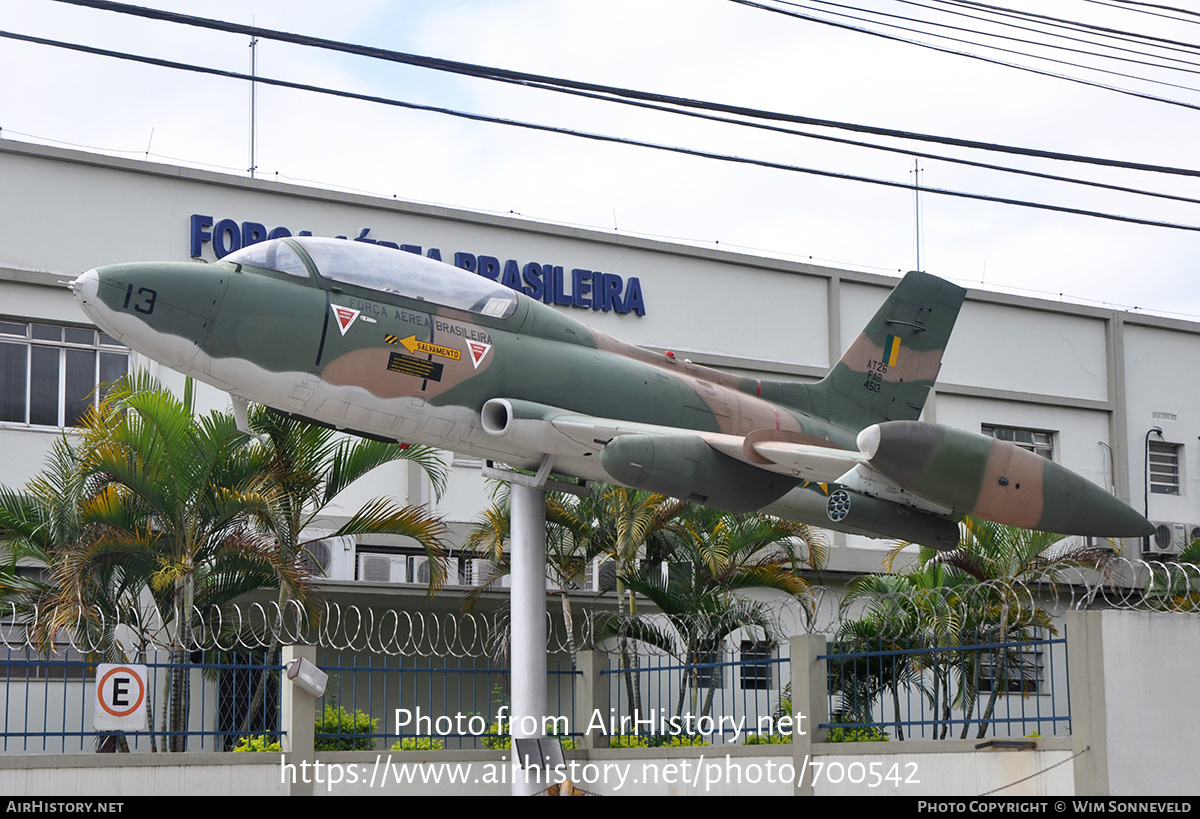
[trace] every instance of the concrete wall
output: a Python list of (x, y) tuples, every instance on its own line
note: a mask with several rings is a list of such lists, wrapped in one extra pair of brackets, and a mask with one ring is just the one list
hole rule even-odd
[(1070, 664), (1073, 735), (1078, 750), (1089, 749), (1075, 762), (1077, 795), (1195, 795), (1200, 792), (1196, 774), (1197, 749), (1200, 745), (1200, 702), (1196, 695), (1196, 681), (1200, 676), (1200, 615), (1188, 614), (1111, 611), (1072, 613), (1067, 618), (1071, 644)]
[(1072, 755), (1068, 740), (1041, 741), (1036, 751), (977, 750), (975, 740), (953, 740), (935, 742), (905, 742), (903, 752), (889, 753), (845, 752), (846, 745), (817, 746), (818, 755), (813, 757), (809, 775), (817, 777), (813, 793), (819, 796), (979, 796), (991, 793), (1002, 799), (1073, 795), (1073, 769), (1069, 763)]
[(281, 781), (279, 754), (221, 754), (190, 753), (186, 755), (141, 755), (135, 756), (85, 755), (0, 757), (0, 793), (7, 797), (30, 796), (67, 799), (74, 798), (199, 795), (210, 796), (284, 796), (288, 791)]

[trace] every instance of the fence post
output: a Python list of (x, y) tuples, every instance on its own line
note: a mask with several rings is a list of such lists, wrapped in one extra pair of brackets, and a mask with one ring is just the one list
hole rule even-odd
[(795, 796), (814, 796), (810, 763), (813, 743), (826, 741), (829, 729), (817, 729), (818, 725), (828, 723), (828, 676), (825, 661), (817, 658), (827, 651), (825, 635), (805, 634), (791, 637), (790, 645), (792, 712), (796, 719), (793, 729), (793, 764), (797, 777)]
[[(603, 673), (607, 666), (607, 653), (593, 649), (579, 652), (577, 669), (580, 674), (578, 703), (580, 703), (580, 712), (575, 715), (574, 729), (584, 731), (578, 747), (586, 749), (601, 747), (608, 747), (606, 735), (602, 732), (591, 732), (586, 729), (595, 714), (599, 714), (603, 725), (606, 721), (609, 713), (609, 681)], [(599, 745), (597, 735), (603, 739), (603, 745)]]
[(1075, 795), (1094, 796), (1110, 794), (1107, 736), (1107, 703), (1105, 694), (1104, 651), (1101, 612), (1070, 610), (1066, 616), (1067, 655), (1072, 746), (1076, 753), (1090, 749), (1076, 758), (1073, 764)]
[[(285, 678), (281, 682), (281, 707), (280, 722), (283, 733), (280, 746), (284, 752), (281, 761), (281, 776), (286, 776), (285, 785), (289, 796), (313, 796), (313, 773), (316, 699)], [(285, 665), (295, 659), (305, 659), (316, 665), (316, 646), (290, 645), (283, 647), (282, 660)]]

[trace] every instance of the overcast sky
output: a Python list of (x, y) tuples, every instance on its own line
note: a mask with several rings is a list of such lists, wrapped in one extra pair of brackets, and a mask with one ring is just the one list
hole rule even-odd
[[(588, 4), (563, 0), (271, 2), (264, 0), (140, 0), (142, 5), (449, 59), (853, 123), (1182, 168), (1200, 169), (1200, 110), (1140, 99), (783, 16), (723, 0), (615, 0)], [(914, 192), (694, 157), (259, 86), (257, 159), (259, 176), (575, 225), (895, 275), (915, 266)], [(1200, 319), (1200, 234), (925, 194), (921, 195), (921, 269), (968, 286)], [(247, 84), (0, 39), (0, 127), (5, 138), (56, 144), (244, 174), (249, 163), (249, 96)], [(910, 184), (914, 158), (711, 123), (266, 41), (257, 50), (260, 75), (513, 119)], [(238, 71), (249, 70), (248, 38), (41, 0), (0, 0), (0, 27), (10, 31)], [(925, 158), (921, 184), (1200, 226), (1200, 206), (996, 174)], [(1082, 0), (996, 0), (995, 4), (1198, 44), (1200, 26)], [(1199, 198), (1197, 179), (1119, 171), (926, 145), (933, 152)], [(1113, 64), (1106, 67), (1189, 87), (1169, 87), (999, 54), (1002, 58), (1200, 106), (1200, 75)], [(895, 0), (859, 0), (857, 6), (951, 22), (953, 18)], [(1200, 47), (1174, 52), (1193, 71), (1200, 71)], [(984, 24), (960, 17), (957, 24), (978, 29)], [(824, 131), (882, 143), (883, 138)], [(946, 45), (981, 54), (979, 46)], [(1062, 52), (1059, 59), (1090, 59)]]

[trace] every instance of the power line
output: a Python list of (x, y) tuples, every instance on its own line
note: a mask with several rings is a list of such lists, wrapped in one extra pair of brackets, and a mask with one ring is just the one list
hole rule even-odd
[[(1027, 12), (994, 6), (979, 9), (978, 4), (964, 0), (928, 0), (943, 5), (967, 8), (973, 11), (983, 11), (998, 18), (1011, 18), (1033, 23), (1050, 28), (1056, 28), (1081, 33), (1087, 33), (1102, 38), (1140, 45), (1144, 47), (1189, 54), (1197, 54), (1197, 46), (1192, 44), (1182, 45), (1173, 45), (1161, 42), (1148, 42), (1146, 36), (1134, 33), (1115, 33), (1099, 32), (1085, 28), (1085, 24), (1066, 20), (1057, 22), (1044, 18), (1029, 21)], [(1016, 26), (997, 19), (979, 18), (997, 25)], [(1103, 45), (1093, 40), (1098, 45)]]
[[(738, 4), (807, 21), (869, 35), (887, 40), (913, 45), (942, 53), (950, 54), (1017, 70), (1062, 80), (1138, 98), (1200, 111), (1200, 105), (1193, 104), (1084, 79), (1035, 68), (919, 41), (861, 27), (774, 7), (750, 0), (729, 0)], [(60, 0), (60, 2), (75, 2), (78, 0)], [(1038, 58), (1056, 62), (1049, 58)]]
[(1066, 24), (1076, 28), (1105, 34), (1132, 35), (1147, 41), (1184, 47), (1193, 50), (1197, 48), (1197, 44), (1149, 35), (1144, 35), (1113, 28), (1063, 19), (1051, 16), (984, 3), (977, 0), (952, 0), (956, 5), (960, 5), (1005, 12), (1022, 17), (1056, 22)]
[[(1200, 12), (1182, 8), (1133, 0), (1110, 0), (1110, 2), (1101, 2), (1101, 0), (1084, 0), (1095, 4), (1124, 8), (1125, 10), (1162, 17), (1180, 22), (1191, 22), (1196, 23), (1200, 21), (1182, 20), (1178, 18), (1156, 13), (1145, 9), (1157, 9), (1177, 12), (1182, 14), (1200, 17)], [(1143, 7), (1145, 8), (1128, 8), (1129, 6)]]
[[(1166, 70), (1195, 74), (1200, 72), (1132, 58), (1115, 56), (1063, 45), (992, 33), (903, 15), (891, 14), (823, 0), (810, 0), (820, 5), (862, 12), (868, 14), (988, 37), (1111, 60), (1131, 63)], [(1187, 90), (1196, 90), (1191, 87), (1057, 59), (922, 30), (885, 22), (877, 22), (841, 12), (826, 11), (828, 14), (910, 32), (1016, 55), (1151, 83)], [(996, 25), (1002, 25), (1093, 45), (1100, 45), (1093, 42), (991, 20), (955, 11), (942, 11), (946, 14), (959, 15)], [(817, 9), (787, 0), (775, 0), (782, 4), (816, 12)], [(937, 11), (932, 7), (906, 0), (897, 0), (902, 3)], [(1104, 44), (1101, 47), (1133, 53), (1142, 53)], [(1174, 62), (1198, 65), (1189, 61), (1163, 57)]]
[(707, 114), (699, 111), (572, 89), (565, 89), (534, 82), (518, 83), (526, 87), (571, 94), (576, 96), (715, 122), (873, 150), (888, 153), (900, 154), (1003, 173), (1136, 195), (1191, 204), (1200, 204), (1200, 199), (1138, 188), (1000, 165), (906, 148), (877, 144), (768, 124)]
[[(1083, 38), (1009, 22), (995, 17), (987, 17), (951, 9), (945, 9), (912, 0), (896, 0), (900, 3), (955, 16), (959, 16), (996, 26), (1000, 26), (1108, 49), (1141, 55), (1145, 56), (1142, 51)], [(1113, 59), (1149, 65), (1167, 70), (1183, 70), (1167, 66), (1092, 52), (1080, 52), (1108, 59)], [(1142, 42), (1135, 36), (1131, 37), (1112, 35), (1100, 35), (1105, 37), (1127, 43), (1134, 43), (1144, 46), (1149, 45)], [(1190, 65), (1200, 65), (1197, 62), (1159, 55), (1159, 59)], [(1192, 50), (1165, 46), (1153, 46), (1173, 51), (1193, 54)], [(1049, 48), (1063, 48), (1049, 43), (1040, 43), (1036, 41), (1018, 40)], [(1041, 25), (1050, 26), (1076, 31), (1069, 26), (1038, 22)], [(948, 3), (948, 0), (933, 0), (933, 2)], [(985, 36), (1000, 36), (978, 31)]]
[[(258, 76), (253, 78), (248, 74), (115, 51), (4, 31), (0, 31), (0, 37), (162, 67), (246, 81), (254, 80), (268, 85), (378, 103), (407, 109), (438, 113), (470, 120), (523, 128), (543, 132), (568, 135), (603, 142), (647, 148), (703, 158), (894, 188), (911, 189), (907, 183), (792, 165), (638, 140), (484, 115), (441, 107), (424, 105), (388, 98)], [(1200, 226), (1172, 223), (1056, 205), (939, 188), (924, 188), (924, 192), (950, 197), (1010, 205), (1047, 211), (1074, 214), (1139, 225), (1200, 232)]]
[(1200, 170), (1145, 164), (913, 132), (796, 115), (609, 86), (417, 55), (217, 20), (134, 6), (109, 0), (55, 0), (63, 3), (226, 32), (258, 37), (442, 71), (483, 79), (539, 87), (563, 93), (579, 91), (724, 113), (751, 118), (814, 126), (1038, 158), (1073, 162), (1156, 173), (1200, 177)]

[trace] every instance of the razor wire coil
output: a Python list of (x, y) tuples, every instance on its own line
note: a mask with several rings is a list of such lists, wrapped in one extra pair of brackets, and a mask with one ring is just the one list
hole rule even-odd
[[(36, 650), (62, 646), (86, 655), (98, 655), (117, 646), (129, 654), (147, 648), (227, 652), (264, 649), (291, 644), (306, 644), (328, 649), (410, 657), (498, 657), (508, 653), (508, 614), (443, 613), (382, 609), (325, 601), (306, 606), (293, 600), (282, 603), (249, 602), (193, 609), (186, 641), (179, 640), (176, 617), (166, 621), (155, 607), (115, 612), (91, 605), (48, 609), (8, 602), (0, 611), (0, 648)], [(874, 636), (909, 635), (919, 630), (932, 635), (1028, 625), (1062, 617), (1067, 611), (1106, 609), (1200, 614), (1200, 565), (1114, 558), (1102, 573), (1073, 567), (1022, 580), (1007, 579), (923, 588), (896, 588), (886, 592), (850, 588), (848, 592), (815, 585), (803, 601), (771, 609), (769, 621), (746, 625), (741, 631), (781, 637), (804, 633), (836, 635), (869, 622)], [(636, 617), (586, 610), (576, 616), (570, 629), (561, 615), (547, 612), (547, 651), (557, 653), (593, 647), (612, 648), (611, 640), (634, 639), (650, 627), (669, 640), (686, 642), (722, 632), (724, 640), (736, 632), (720, 615), (652, 613)]]

